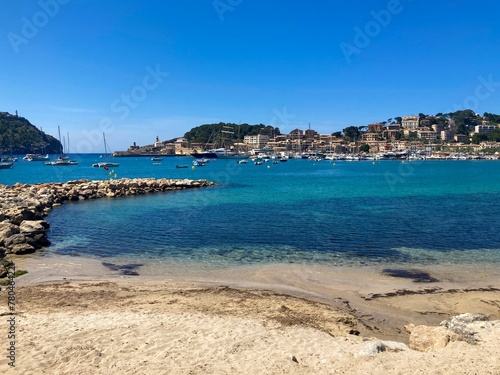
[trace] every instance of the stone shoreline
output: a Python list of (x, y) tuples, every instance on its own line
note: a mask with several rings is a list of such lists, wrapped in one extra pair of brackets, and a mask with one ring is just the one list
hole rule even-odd
[(0, 259), (9, 254), (24, 254), (31, 253), (51, 244), (45, 234), (51, 226), (44, 219), (54, 207), (59, 206), (67, 202), (105, 198), (110, 198), (139, 195), (160, 192), (213, 186), (215, 183), (205, 180), (137, 178), (138, 179), (129, 179), (125, 179), (98, 181), (79, 180), (62, 183), (16, 184), (11, 186), (7, 185), (0, 185)]

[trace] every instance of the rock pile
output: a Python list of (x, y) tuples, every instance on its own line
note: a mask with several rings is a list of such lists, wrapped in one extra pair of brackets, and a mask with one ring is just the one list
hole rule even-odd
[(67, 202), (103, 198), (110, 198), (185, 189), (207, 187), (215, 184), (206, 180), (178, 180), (142, 178), (140, 179), (124, 179), (104, 181), (77, 180), (64, 183), (16, 184), (12, 186), (0, 185), (0, 258), (7, 254), (22, 254), (31, 253), (50, 244), (46, 236), (46, 232), (50, 227), (49, 223), (43, 219), (53, 208)]
[(451, 318), (440, 323), (440, 327), (431, 327), (423, 325), (416, 326), (412, 324), (405, 326), (406, 330), (410, 332), (409, 344), (411, 349), (423, 352), (437, 351), (443, 349), (450, 343), (456, 341), (464, 341), (470, 344), (476, 344), (481, 341), (481, 335), (500, 329), (500, 321), (488, 321), (488, 317), (483, 314), (476, 314), (466, 313)]

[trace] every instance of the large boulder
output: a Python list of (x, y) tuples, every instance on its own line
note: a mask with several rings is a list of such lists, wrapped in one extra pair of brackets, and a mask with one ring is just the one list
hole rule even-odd
[(447, 346), (451, 341), (461, 341), (460, 336), (444, 327), (431, 327), (423, 325), (413, 326), (415, 325), (409, 325), (405, 327), (410, 330), (409, 345), (410, 349), (422, 352), (429, 352), (441, 350)]
[(34, 239), (24, 234), (14, 234), (4, 240), (4, 246), (8, 249), (9, 249), (16, 245), (23, 244), (28, 244), (34, 247), (36, 247), (36, 243)]
[(22, 255), (20, 254), (25, 254), (32, 253), (36, 251), (36, 248), (28, 243), (22, 243), (14, 245), (8, 249), (8, 253)]
[(5, 215), (9, 218), (12, 223), (16, 225), (20, 225), (24, 220), (41, 220), (42, 218), (40, 213), (33, 209), (29, 209), (22, 207), (14, 207), (5, 212)]
[(0, 244), (3, 244), (6, 238), (10, 237), (15, 234), (17, 234), (20, 232), (19, 227), (6, 221), (2, 222), (0, 222)]
[(19, 227), (20, 231), (20, 233), (33, 234), (42, 233), (49, 229), (50, 225), (46, 221), (42, 220), (26, 220), (21, 223)]

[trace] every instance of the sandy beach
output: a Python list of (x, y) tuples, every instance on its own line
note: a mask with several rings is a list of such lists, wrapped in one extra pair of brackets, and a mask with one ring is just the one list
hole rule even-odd
[[(295, 265), (253, 266), (215, 270), (194, 269), (188, 274), (181, 264), (170, 265), (168, 274), (153, 273), (144, 268), (139, 276), (130, 276), (118, 269), (111, 269), (99, 261), (80, 258), (35, 256), (15, 260), (18, 267), (30, 272), (16, 280), (16, 368), (10, 368), (6, 356), (0, 358), (2, 373), (45, 374), (369, 374), (498, 374), (500, 370), (500, 323), (482, 322), (476, 334), (478, 341), (475, 345), (462, 341), (453, 341), (441, 349), (425, 352), (408, 349), (410, 335), (404, 326), (408, 324), (438, 326), (441, 321), (462, 313), (484, 313), (491, 322), (500, 319), (500, 291), (496, 289), (499, 279), (493, 268), (479, 275), (462, 273), (459, 281), (444, 268), (428, 270), (439, 282), (417, 283), (410, 279), (390, 277), (375, 269), (361, 271), (355, 268)], [(0, 322), (0, 331), (4, 337), (8, 330), (6, 303), (2, 303), (0, 313), (5, 316)], [(7, 301), (6, 290), (3, 286), (0, 299)]]

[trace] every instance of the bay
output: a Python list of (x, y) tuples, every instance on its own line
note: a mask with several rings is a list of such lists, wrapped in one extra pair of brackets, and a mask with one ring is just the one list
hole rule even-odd
[[(74, 157), (81, 163), (77, 166), (49, 167), (33, 162), (17, 162), (13, 169), (0, 171), (0, 183), (65, 181), (73, 179), (99, 179), (136, 177), (208, 179), (217, 183), (216, 187), (207, 189), (73, 203), (54, 209), (48, 219), (51, 224), (49, 254), (81, 256), (117, 261), (123, 259), (150, 262), (165, 260), (200, 263), (210, 266), (249, 264), (298, 263), (336, 265), (419, 264), (489, 264), (500, 262), (499, 210), (500, 206), (500, 163), (493, 161), (363, 161), (359, 162), (291, 160), (277, 164), (239, 165), (233, 160), (216, 160), (203, 167), (190, 168), (191, 158), (166, 157), (161, 164), (155, 164), (148, 158), (119, 158), (120, 166), (107, 171), (90, 167), (93, 162), (99, 161), (99, 155), (81, 155)], [(190, 165), (178, 170), (178, 164)]]

